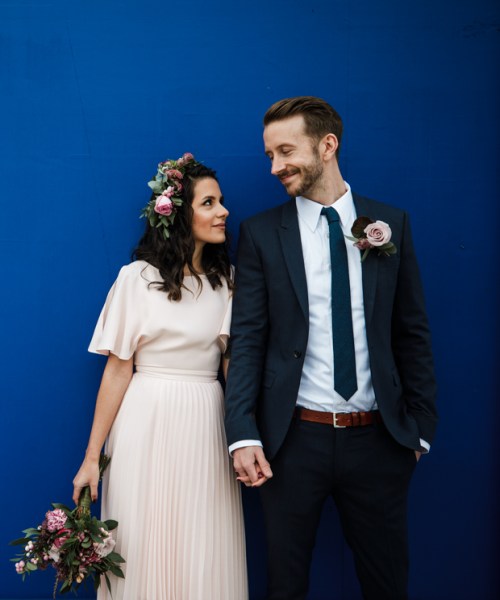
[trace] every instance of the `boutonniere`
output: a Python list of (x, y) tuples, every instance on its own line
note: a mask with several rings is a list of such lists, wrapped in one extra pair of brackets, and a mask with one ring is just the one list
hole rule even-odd
[(384, 254), (387, 256), (398, 253), (395, 245), (391, 242), (392, 232), (388, 224), (379, 220), (375, 221), (365, 216), (361, 216), (355, 220), (351, 229), (353, 237), (345, 236), (350, 240), (354, 242), (354, 245), (362, 251), (361, 261), (364, 261), (371, 249), (376, 248), (380, 254)]

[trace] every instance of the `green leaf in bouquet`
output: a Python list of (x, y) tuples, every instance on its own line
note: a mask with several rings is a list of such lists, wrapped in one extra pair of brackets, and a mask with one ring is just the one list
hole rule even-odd
[(110, 519), (110, 520), (103, 521), (109, 531), (115, 530), (118, 525), (118, 522)]
[(26, 569), (29, 571), (35, 571), (37, 570), (37, 566), (34, 564), (30, 562), (27, 562), (26, 565)]
[(59, 591), (60, 594), (65, 594), (70, 592), (71, 588), (71, 583), (67, 581), (65, 581), (61, 587)]
[(123, 572), (121, 568), (118, 566), (114, 565), (110, 565), (109, 570), (117, 577), (123, 578), (125, 577)]
[(104, 574), (107, 586), (110, 594), (112, 593), (111, 590), (111, 586), (109, 578), (107, 574), (106, 573)]
[[(24, 538), (19, 538), (10, 542), (9, 541), (9, 545), (14, 545), (12, 546), (21, 545), (26, 545), (29, 540), (30, 542), (30, 538), (28, 537), (22, 537)], [(10, 559), (13, 560), (18, 560), (16, 559)]]
[(36, 528), (29, 528), (24, 530), (23, 529), (23, 533), (27, 534), (25, 535), (28, 536), (39, 535), (40, 531)]
[(112, 552), (108, 554), (106, 558), (114, 562), (120, 563), (124, 563), (126, 562), (125, 560), (119, 553), (112, 551)]
[(61, 503), (51, 503), (51, 506), (55, 509), (68, 510), (69, 512), (73, 512), (65, 504)]

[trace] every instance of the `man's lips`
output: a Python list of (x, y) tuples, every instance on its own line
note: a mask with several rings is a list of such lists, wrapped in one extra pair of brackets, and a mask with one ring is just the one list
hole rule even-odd
[(282, 183), (286, 183), (288, 181), (295, 175), (299, 172), (297, 171), (293, 171), (295, 172), (288, 172), (281, 174), (278, 176), (279, 178)]

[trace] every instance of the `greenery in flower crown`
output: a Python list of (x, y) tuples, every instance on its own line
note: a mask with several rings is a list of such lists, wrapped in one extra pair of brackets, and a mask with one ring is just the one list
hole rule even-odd
[(182, 157), (176, 160), (168, 160), (158, 164), (158, 170), (155, 176), (148, 182), (148, 186), (152, 189), (153, 194), (151, 199), (141, 213), (141, 217), (147, 218), (151, 226), (157, 228), (161, 228), (165, 239), (170, 237), (169, 228), (173, 225), (176, 214), (177, 208), (183, 204), (183, 200), (180, 196), (183, 189), (183, 185), (182, 181), (185, 173), (185, 168), (188, 164), (194, 166), (199, 164), (191, 153), (184, 153)]

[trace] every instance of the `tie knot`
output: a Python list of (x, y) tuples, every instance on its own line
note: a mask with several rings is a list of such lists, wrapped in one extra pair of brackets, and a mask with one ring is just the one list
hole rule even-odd
[(328, 223), (329, 224), (340, 221), (340, 219), (339, 215), (337, 211), (331, 207), (323, 207), (320, 214), (326, 216)]

